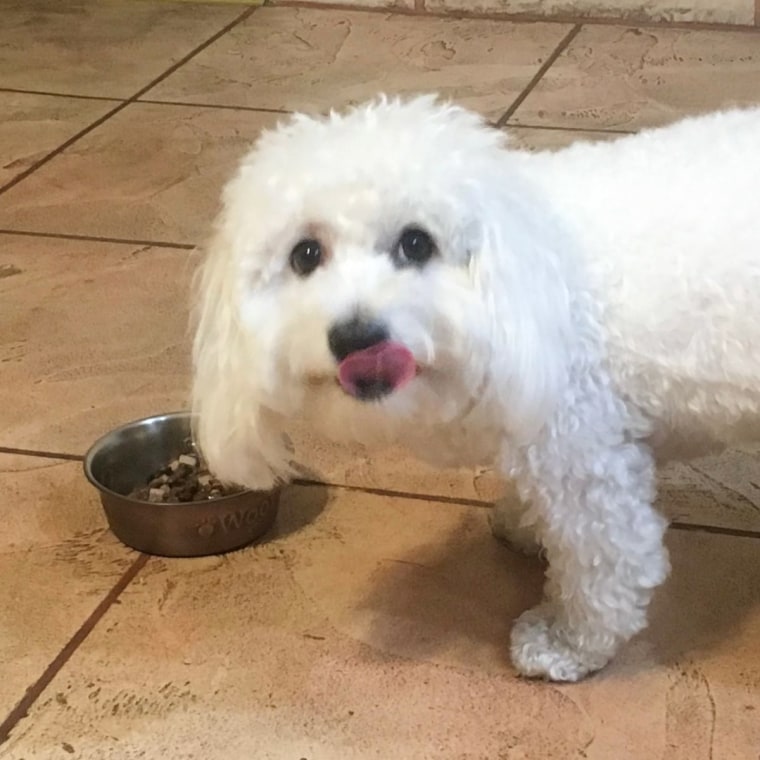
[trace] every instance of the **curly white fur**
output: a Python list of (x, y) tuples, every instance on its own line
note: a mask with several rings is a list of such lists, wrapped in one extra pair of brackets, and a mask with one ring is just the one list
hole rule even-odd
[[(669, 570), (663, 537), (667, 522), (653, 510), (655, 456), (687, 453), (760, 433), (760, 108), (705, 115), (610, 143), (578, 144), (557, 152), (532, 154), (510, 148), (504, 135), (465, 110), (424, 97), (404, 102), (384, 99), (326, 118), (297, 117), (261, 138), (225, 190), (223, 210), (198, 281), (194, 397), (199, 443), (219, 477), (263, 489), (292, 472), (285, 440), (294, 419), (334, 438), (352, 438), (368, 445), (398, 442), (441, 464), (495, 465), (517, 482), (525, 506), (518, 518), (497, 512), (494, 522), (524, 546), (540, 540), (549, 562), (545, 602), (518, 619), (512, 634), (512, 660), (523, 675), (573, 681), (605, 665), (622, 643), (645, 627), (648, 601)], [(383, 322), (392, 338), (412, 351), (421, 371), (412, 382), (376, 403), (363, 403), (345, 394), (335, 381), (336, 365), (326, 338), (331, 325), (357, 311)], [(439, 251), (424, 267), (398, 268), (389, 254), (402, 228), (412, 222), (428, 230)], [(324, 263), (309, 277), (297, 277), (288, 266), (290, 249), (303, 237), (319, 238), (326, 252)]]

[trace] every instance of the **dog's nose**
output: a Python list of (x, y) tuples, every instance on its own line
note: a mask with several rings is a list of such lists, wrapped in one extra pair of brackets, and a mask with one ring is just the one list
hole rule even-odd
[(328, 344), (333, 355), (338, 362), (343, 361), (348, 355), (371, 347), (388, 339), (389, 335), (386, 327), (380, 323), (360, 317), (356, 317), (336, 324), (328, 331)]

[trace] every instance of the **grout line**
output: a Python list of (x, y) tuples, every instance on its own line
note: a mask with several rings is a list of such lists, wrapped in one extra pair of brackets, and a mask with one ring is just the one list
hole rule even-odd
[(149, 556), (141, 553), (131, 564), (84, 622), (49, 664), (42, 674), (26, 691), (24, 695), (0, 725), (0, 746), (10, 738), (10, 734), (20, 721), (24, 719), (33, 705), (89, 635), (111, 606), (147, 563)]
[[(426, 10), (422, 15), (427, 17), (457, 20), (484, 20), (520, 23), (572, 24), (617, 27), (634, 27), (650, 29), (675, 29), (699, 31), (738, 32), (757, 34), (760, 30), (751, 24), (720, 23), (716, 22), (660, 21), (630, 16), (626, 18), (618, 18), (594, 16), (582, 16), (567, 14), (547, 15), (525, 12), (481, 12), (459, 9), (450, 11), (442, 10)], [(264, 8), (289, 7), (311, 10), (338, 10), (361, 13), (378, 13), (386, 15), (420, 15), (416, 8), (391, 6), (368, 7), (351, 3), (323, 2), (308, 0), (266, 0)]]
[(130, 98), (130, 101), (135, 101), (162, 82), (172, 74), (239, 24), (246, 20), (256, 10), (258, 6), (254, 6), (248, 8), (217, 32), (209, 38), (187, 54), (142, 88)]
[(5, 87), (0, 86), (0, 93), (9, 93), (46, 96), (51, 97), (76, 99), (87, 100), (113, 102), (124, 102), (123, 98), (103, 96), (56, 92), (40, 90)]
[(54, 158), (82, 137), (86, 135), (111, 117), (125, 108), (129, 101), (124, 101), (115, 107), (83, 129), (76, 133), (70, 138), (24, 170), (0, 187), (0, 195), (9, 190), (31, 174)]
[(147, 104), (173, 106), (212, 109), (220, 109), (257, 112), (272, 114), (290, 115), (294, 112), (285, 109), (281, 109), (261, 107), (226, 104), (219, 104), (199, 103), (183, 101), (171, 101), (140, 98), (135, 102)]
[(295, 486), (324, 487), (356, 492), (368, 493), (374, 495), (421, 501), (436, 502), (482, 508), (491, 508), (494, 504), (488, 501), (466, 498), (451, 497), (447, 496), (393, 490), (375, 487), (356, 486), (309, 479), (297, 479), (291, 482)]
[(256, 10), (257, 6), (248, 8), (217, 32), (177, 61), (158, 76), (127, 99), (119, 102), (117, 106), (81, 130), (26, 169), (0, 187), (0, 195), (9, 190), (38, 169), (60, 154), (70, 146), (131, 104), (158, 84), (241, 22), (245, 20)]
[[(289, 484), (304, 487), (317, 487), (332, 488), (347, 491), (368, 493), (374, 495), (421, 501), (434, 501), (443, 503), (482, 508), (491, 508), (494, 502), (463, 497), (453, 497), (442, 495), (410, 492), (376, 487), (369, 487), (309, 479), (300, 478), (293, 481)], [(760, 531), (754, 531), (742, 529), (735, 529), (696, 523), (686, 523), (675, 521), (670, 523), (669, 527), (676, 530), (693, 531), (698, 531), (742, 537), (760, 538)], [(48, 458), (73, 461), (82, 461), (85, 456), (77, 454), (54, 452), (0, 446), (0, 454), (14, 454), (40, 458)]]
[[(297, 479), (292, 481), (292, 485), (311, 487), (327, 487), (346, 491), (367, 493), (375, 495), (421, 501), (435, 502), (481, 508), (493, 508), (493, 502), (489, 501), (401, 491), (372, 487), (355, 486), (308, 479)], [(760, 530), (756, 531), (741, 529), (736, 529), (696, 523), (685, 523), (674, 521), (669, 524), (669, 528), (676, 530), (711, 533), (730, 536), (760, 539)]]
[[(261, 107), (236, 104), (195, 102), (191, 101), (177, 101), (145, 98), (141, 97), (133, 102), (144, 104), (211, 109), (254, 112), (270, 114), (292, 115), (295, 111), (282, 108)], [(635, 134), (636, 130), (590, 127), (574, 127), (524, 123), (511, 123), (504, 125), (514, 128), (536, 129), (575, 132), (592, 132), (620, 134)], [(39, 94), (57, 97), (122, 102), (117, 98), (111, 98), (96, 96), (53, 93), (0, 87), (0, 92), (14, 92), (24, 94)], [(498, 123), (489, 123), (495, 128), (499, 128)], [(323, 116), (327, 112), (321, 112)], [(760, 4), (760, 0), (756, 1)]]
[(715, 526), (674, 521), (668, 526), (672, 529), (690, 532), (700, 532), (737, 537), (760, 539), (760, 531), (755, 531), (743, 529), (737, 529)]
[(512, 129), (529, 129), (564, 132), (587, 132), (605, 134), (632, 135), (638, 133), (634, 130), (627, 130), (611, 128), (587, 127), (567, 127), (537, 124), (521, 123), (508, 123), (500, 126)]
[[(292, 480), (289, 485), (304, 487), (317, 487), (330, 488), (353, 492), (360, 492), (376, 495), (420, 501), (436, 502), (480, 508), (490, 508), (494, 505), (492, 501), (423, 493), (419, 493), (375, 487), (369, 487), (303, 478)], [(676, 530), (704, 532), (739, 537), (756, 538), (760, 539), (760, 531), (730, 528), (697, 523), (688, 523), (674, 521), (669, 523), (670, 528)], [(79, 454), (0, 446), (0, 454), (16, 454), (32, 457), (76, 461), (83, 461), (84, 456)]]
[(511, 105), (504, 113), (496, 123), (497, 128), (504, 127), (507, 122), (514, 114), (537, 85), (554, 63), (567, 48), (582, 29), (582, 25), (576, 24), (565, 36), (554, 50), (544, 62), (531, 80)]
[(194, 250), (198, 245), (189, 243), (177, 243), (166, 241), (157, 241), (112, 237), (68, 233), (40, 232), (0, 228), (0, 235), (12, 235), (82, 241), (119, 244), (147, 246), (157, 248), (163, 248), (183, 250)]
[(49, 458), (61, 460), (76, 461), (83, 461), (84, 456), (76, 454), (57, 452), (46, 451), (0, 446), (0, 455), (5, 454), (9, 454), (18, 455), (41, 458)]

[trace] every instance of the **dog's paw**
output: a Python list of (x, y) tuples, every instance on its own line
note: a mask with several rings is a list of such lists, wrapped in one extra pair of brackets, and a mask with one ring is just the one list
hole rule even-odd
[(511, 656), (514, 665), (522, 676), (561, 682), (576, 682), (605, 666), (610, 658), (610, 654), (584, 650), (569, 643), (554, 622), (555, 615), (551, 604), (547, 603), (527, 611), (520, 616), (513, 627), (511, 635)]
[(520, 515), (519, 511), (495, 507), (489, 511), (489, 522), (492, 535), (499, 541), (512, 550), (527, 556), (537, 556), (541, 550), (541, 546), (537, 539), (533, 527), (527, 527), (519, 525)]

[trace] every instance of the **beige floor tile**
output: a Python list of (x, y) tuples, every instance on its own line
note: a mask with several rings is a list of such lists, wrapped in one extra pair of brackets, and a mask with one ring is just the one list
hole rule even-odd
[(687, 522), (692, 522), (695, 515), (699, 515), (702, 523), (722, 527), (760, 532), (760, 447), (728, 450), (721, 455), (698, 459), (686, 465), (674, 465), (668, 469), (668, 474), (661, 485), (662, 499), (669, 502), (672, 516), (677, 520), (684, 514)]
[(180, 2), (134, 2), (130, 0), (66, 0), (3, 0), (0, 33), (0, 86), (69, 94), (94, 95), (125, 98), (131, 96), (225, 26), (243, 11), (240, 6), (191, 4)]
[(146, 248), (136, 246), (24, 237), (0, 235), (0, 267), (18, 273), (0, 278), (0, 445), (82, 454), (95, 437), (132, 418), (184, 406), (190, 381), (186, 341), (188, 290), (192, 268), (190, 252)]
[(660, 471), (658, 503), (671, 520), (677, 522), (756, 532), (760, 535), (760, 488), (754, 485), (760, 472), (760, 456), (756, 453), (751, 457), (740, 451), (731, 450), (718, 457), (702, 459), (694, 462), (672, 464)]
[(0, 721), (10, 711), (72, 636), (135, 558), (134, 554), (120, 545), (106, 530), (104, 518), (95, 493), (86, 483), (79, 463), (0, 454), (0, 492), (2, 496), (3, 530), (0, 539), (0, 607), (3, 611), (0, 626), (0, 661), (3, 667), (0, 682)]
[(488, 468), (473, 469), (463, 468), (439, 469), (421, 462), (401, 447), (392, 447), (379, 450), (370, 450), (358, 445), (340, 444), (318, 438), (305, 429), (294, 424), (295, 434), (291, 436), (299, 472), (304, 479), (370, 489), (436, 496), (440, 497), (482, 501), (486, 505), (505, 493), (505, 484)]
[(760, 444), (741, 446), (720, 456), (699, 459), (694, 462), (694, 468), (713, 482), (733, 489), (739, 497), (752, 502), (760, 511)]
[(459, 11), (493, 13), (517, 13), (550, 16), (605, 18), (612, 20), (626, 19), (630, 21), (697, 22), (754, 25), (754, 0), (654, 0), (614, 0), (602, 3), (597, 0), (426, 0), (425, 6), (428, 10), (454, 12)]
[(23, 171), (115, 106), (114, 102), (89, 100), (7, 92), (0, 92), (0, 113), (4, 114), (0, 122), (0, 185), (4, 184)]
[(428, 18), (345, 11), (265, 7), (148, 93), (146, 97), (171, 100), (296, 110), (323, 111), (385, 93), (392, 95), (402, 93), (439, 92), (496, 119), (519, 94), (571, 27), (559, 24), (514, 24), (506, 22)]
[(247, 111), (133, 104), (88, 135), (4, 195), (0, 213), (0, 227), (196, 244), (205, 241), (218, 206), (221, 187), (233, 171), (238, 161), (263, 128), (276, 124), (276, 116)]
[(728, 106), (760, 103), (760, 34), (752, 32), (727, 32), (655, 28), (641, 29), (592, 25), (584, 27), (519, 108), (512, 120), (516, 123), (581, 128), (614, 128), (632, 130), (664, 124), (683, 116)]
[[(372, 10), (383, 9), (393, 10), (397, 9), (408, 10), (413, 10), (415, 6), (415, 0), (364, 0), (360, 3), (355, 0), (336, 0), (328, 5), (341, 6), (345, 6), (351, 8), (367, 8)], [(325, 5), (316, 0), (306, 0), (307, 4), (311, 2), (316, 6)]]
[(499, 546), (488, 536), (485, 510), (316, 489), (292, 489), (285, 499), (276, 537), (255, 548), (221, 558), (186, 561), (152, 560), (17, 728), (0, 757), (49, 758), (65, 750), (81, 759), (151, 757), (341, 760), (385, 758), (587, 758), (591, 760), (714, 757), (748, 760), (760, 743), (760, 643), (760, 569), (757, 540), (690, 533), (669, 536), (675, 574), (657, 596), (649, 631), (630, 644), (609, 669), (584, 684), (560, 687), (517, 680), (505, 653), (510, 620), (539, 598), (542, 567)]

